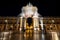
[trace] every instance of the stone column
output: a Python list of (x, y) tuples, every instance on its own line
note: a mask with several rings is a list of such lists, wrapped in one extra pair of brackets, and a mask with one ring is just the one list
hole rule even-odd
[(26, 17), (24, 20), (24, 27), (26, 30)]
[(22, 29), (22, 23), (23, 17), (20, 17), (20, 32)]
[(33, 27), (35, 27), (35, 19), (33, 17)]
[(39, 30), (39, 20), (38, 19), (40, 18), (36, 18), (35, 22), (36, 24), (35, 25), (37, 26), (34, 26), (38, 29), (36, 30)]
[(39, 30), (39, 22), (38, 18), (33, 18), (33, 24), (34, 30)]
[(44, 30), (43, 23), (43, 17), (40, 18), (41, 25), (41, 29)]

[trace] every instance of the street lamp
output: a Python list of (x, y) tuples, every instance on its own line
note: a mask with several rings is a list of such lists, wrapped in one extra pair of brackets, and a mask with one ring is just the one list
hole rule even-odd
[(56, 21), (52, 20), (52, 24), (53, 23)]
[(8, 22), (8, 20), (5, 20), (6, 25), (6, 29), (9, 29), (7, 28)]

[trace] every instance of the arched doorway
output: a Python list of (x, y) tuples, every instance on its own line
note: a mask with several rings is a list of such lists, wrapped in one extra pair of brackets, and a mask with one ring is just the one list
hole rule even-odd
[(27, 17), (27, 21), (29, 28), (31, 24), (32, 26), (33, 20), (30, 16), (28, 19)]
[(32, 32), (33, 28), (33, 18), (30, 17), (26, 19), (26, 24), (27, 22), (26, 26), (26, 29)]

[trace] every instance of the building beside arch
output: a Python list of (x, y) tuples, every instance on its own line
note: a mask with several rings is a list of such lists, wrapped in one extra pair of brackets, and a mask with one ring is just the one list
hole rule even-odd
[[(9, 31), (11, 27), (13, 31), (14, 30), (19, 30), (19, 31), (24, 29), (27, 30), (31, 30), (29, 29), (34, 30), (43, 30), (47, 31), (48, 32), (52, 30), (53, 31), (59, 31), (60, 29), (60, 17), (41, 17), (43, 16), (39, 13), (38, 12), (38, 8), (35, 6), (34, 6), (30, 3), (28, 4), (27, 5), (22, 7), (21, 12), (16, 18), (15, 16), (13, 17), (14, 16), (8, 17), (10, 16), (5, 17), (1, 17), (0, 15), (0, 30), (2, 31), (8, 29)], [(45, 28), (46, 29), (44, 29), (44, 28)]]

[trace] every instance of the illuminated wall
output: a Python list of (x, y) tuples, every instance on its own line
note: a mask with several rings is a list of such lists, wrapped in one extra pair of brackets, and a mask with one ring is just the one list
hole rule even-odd
[[(58, 17), (43, 17), (43, 24), (45, 28), (46, 31), (48, 32), (53, 30), (54, 31), (59, 31), (60, 29), (60, 18)], [(17, 17), (0, 17), (0, 31), (3, 30), (7, 29), (5, 28), (7, 24), (6, 25), (5, 20), (7, 20), (8, 26), (7, 25), (8, 29), (12, 28), (12, 30), (20, 30), (19, 27), (20, 29), (20, 21), (18, 24), (18, 28), (17, 25)], [(42, 25), (39, 25), (39, 29), (41, 26)], [(51, 21), (54, 20), (54, 23)], [(17, 27), (18, 29), (16, 29)], [(41, 29), (40, 28), (40, 30), (41, 30)]]

